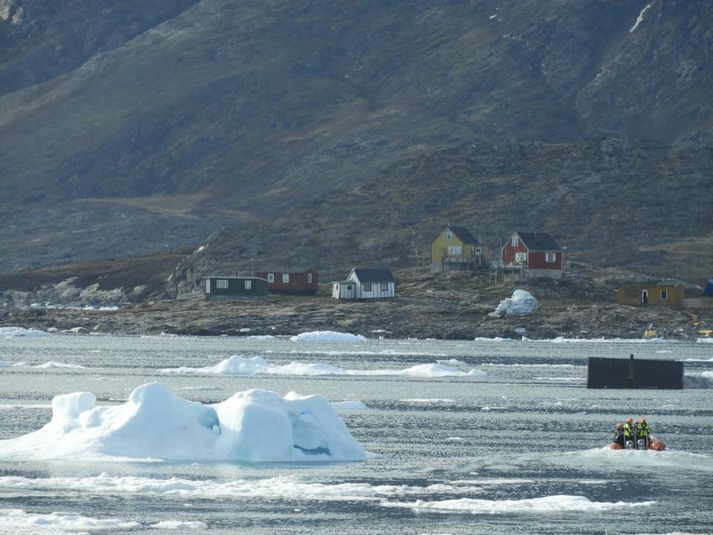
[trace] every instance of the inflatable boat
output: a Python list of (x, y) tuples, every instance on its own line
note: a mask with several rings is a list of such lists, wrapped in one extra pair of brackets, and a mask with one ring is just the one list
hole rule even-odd
[(648, 448), (644, 446), (644, 440), (640, 439), (635, 442), (631, 440), (626, 441), (624, 445), (614, 442), (609, 445), (609, 449), (616, 450), (644, 450), (646, 449), (656, 451), (665, 451), (665, 444), (661, 440), (651, 437)]

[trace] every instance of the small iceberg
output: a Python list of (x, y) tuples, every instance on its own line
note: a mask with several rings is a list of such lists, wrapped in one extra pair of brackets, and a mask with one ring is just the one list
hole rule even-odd
[(494, 317), (498, 317), (523, 316), (531, 314), (538, 308), (539, 304), (536, 298), (529, 292), (521, 289), (517, 289), (513, 292), (512, 297), (502, 300), (496, 308), (490, 315)]
[(329, 342), (364, 342), (368, 339), (361, 335), (355, 335), (355, 334), (332, 331), (314, 331), (310, 332), (306, 332), (290, 337), (290, 341)]
[(225, 401), (214, 405), (207, 405), (178, 398), (158, 382), (136, 387), (125, 404), (118, 406), (98, 406), (93, 392), (80, 392), (56, 396), (52, 402), (52, 420), (40, 430), (17, 438), (0, 441), (0, 459), (42, 460), (107, 459), (152, 459), (205, 462), (218, 461), (275, 462), (336, 461), (365, 461), (366, 455), (363, 446), (354, 439), (328, 400), (320, 395), (302, 396), (292, 392), (283, 397), (272, 391), (254, 389), (237, 393)]

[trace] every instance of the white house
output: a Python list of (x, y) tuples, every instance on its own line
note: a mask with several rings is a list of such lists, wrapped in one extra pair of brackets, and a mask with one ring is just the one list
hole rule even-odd
[(338, 299), (374, 299), (393, 298), (395, 295), (395, 281), (392, 274), (388, 269), (374, 268), (369, 268), (363, 269), (353, 268), (345, 281), (333, 282), (332, 293), (332, 297)]

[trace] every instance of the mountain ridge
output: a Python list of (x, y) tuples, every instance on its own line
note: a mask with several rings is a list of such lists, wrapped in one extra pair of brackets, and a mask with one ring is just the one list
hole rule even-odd
[(713, 78), (707, 52), (713, 44), (713, 5), (675, 0), (600, 0), (584, 3), (537, 1), (433, 2), (337, 4), (321, 1), (230, 2), (176, 1), (83, 4), (70, 0), (55, 8), (34, 0), (7, 0), (0, 26), (0, 142), (0, 170), (5, 194), (0, 204), (0, 271), (160, 251), (207, 242), (206, 258), (187, 257), (184, 264), (196, 277), (205, 267), (240, 266), (250, 260), (269, 263), (302, 254), (301, 262), (332, 270), (357, 262), (404, 262), (428, 245), (425, 238), (443, 222), (459, 220), (487, 236), (493, 245), (517, 227), (542, 228), (569, 243), (575, 258), (687, 277), (701, 277), (711, 256), (691, 246), (687, 256), (672, 254), (679, 239), (705, 243), (713, 227), (703, 208), (711, 202), (710, 182), (713, 112), (706, 92)]

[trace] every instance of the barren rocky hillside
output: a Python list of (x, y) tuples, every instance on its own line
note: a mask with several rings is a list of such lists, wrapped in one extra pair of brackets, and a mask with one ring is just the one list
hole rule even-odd
[(152, 253), (208, 243), (201, 255), (188, 257), (174, 277), (249, 264), (291, 261), (336, 271), (357, 262), (416, 263), (432, 232), (447, 220), (468, 225), (494, 247), (514, 228), (545, 229), (558, 236), (573, 258), (693, 279), (709, 275), (713, 222), (706, 208), (712, 205), (713, 115), (708, 93), (712, 83), (713, 3), (682, 0), (601, 0), (586, 2), (519, 0), (377, 2), (160, 0), (148, 2), (1, 0), (0, 5), (0, 271)]

